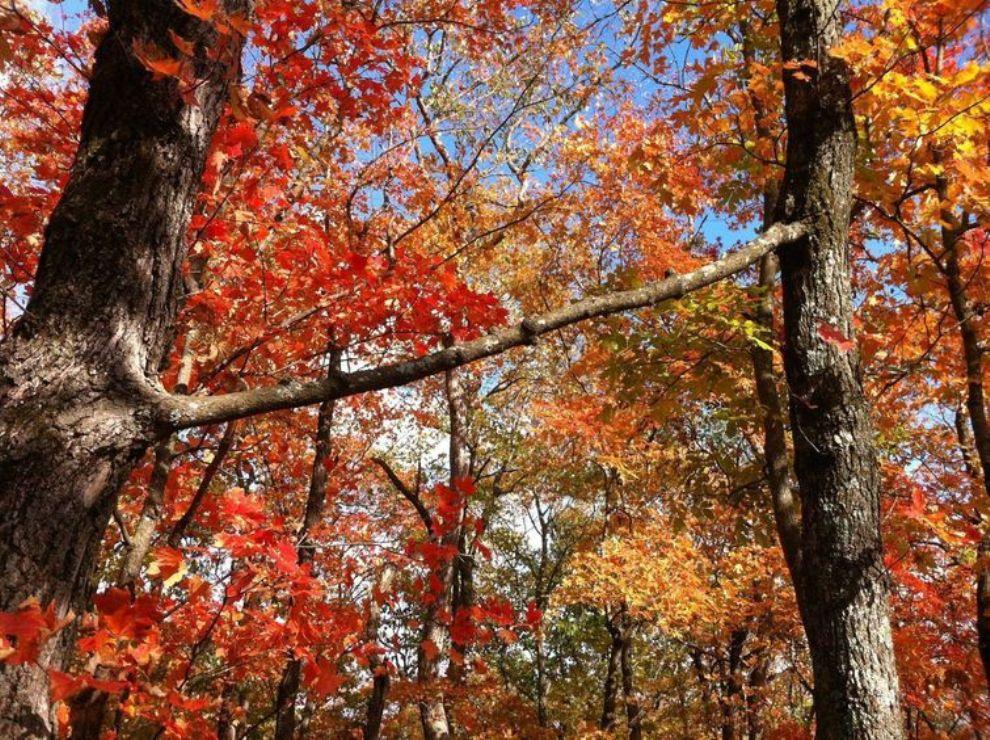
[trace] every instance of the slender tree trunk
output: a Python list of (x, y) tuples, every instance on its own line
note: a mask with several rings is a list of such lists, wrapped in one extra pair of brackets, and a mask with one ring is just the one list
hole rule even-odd
[[(791, 466), (786, 437), (787, 404), (778, 390), (773, 354), (771, 350), (752, 344), (751, 355), (758, 400), (761, 406), (764, 435), (764, 461), (779, 541), (793, 581), (800, 567), (801, 529), (799, 505), (791, 487)], [(773, 300), (778, 264), (777, 254), (771, 252), (761, 257), (758, 270), (760, 295), (755, 307), (755, 322), (763, 328), (768, 342), (776, 338)], [(768, 122), (768, 114), (762, 101), (750, 88), (751, 67), (757, 62), (752, 28), (747, 18), (740, 21), (744, 67), (742, 73), (753, 109), (757, 136), (764, 141), (773, 141), (773, 133)], [(774, 181), (764, 187), (762, 225), (764, 230), (772, 225), (779, 193), (779, 184)]]
[[(461, 613), (468, 613), (475, 601), (474, 582), (474, 563), (473, 554), (467, 550), (467, 539), (466, 534), (461, 526), (457, 555), (455, 580), (456, 588), (454, 593), (452, 613), (455, 619)], [(451, 662), (449, 676), (454, 685), (462, 685), (468, 676), (466, 667), (470, 645), (452, 641), (452, 647), (460, 657), (458, 662)], [(466, 504), (464, 511), (466, 515)]]
[[(990, 470), (990, 421), (987, 414), (984, 384), (984, 348), (977, 328), (978, 318), (967, 291), (967, 282), (963, 275), (959, 251), (960, 245), (959, 230), (950, 225), (954, 222), (953, 215), (946, 210), (941, 215), (943, 222), (941, 233), (945, 274), (952, 309), (958, 325), (967, 379), (966, 408), (972, 434), (965, 434), (961, 414), (957, 413), (957, 427), (967, 469), (971, 476), (978, 477), (982, 474), (984, 490), (990, 498), (990, 480), (985, 475), (985, 471)], [(990, 571), (987, 566), (987, 560), (990, 555), (990, 530), (985, 528), (980, 544), (976, 572), (977, 610), (976, 619), (979, 651), (986, 678), (990, 678)], [(937, 178), (936, 190), (944, 203), (948, 200), (948, 183), (942, 178)], [(976, 452), (976, 460), (972, 459), (972, 450)]]
[(234, 685), (225, 682), (222, 693), (221, 702), (217, 724), (216, 736), (218, 740), (236, 740), (237, 736), (237, 725), (234, 719), (234, 714), (233, 710), (236, 703), (236, 691)]
[(615, 729), (618, 719), (618, 703), (622, 677), (622, 668), (621, 664), (624, 645), (624, 640), (620, 624), (621, 612), (617, 611), (606, 619), (606, 626), (610, 639), (607, 656), (606, 675), (603, 690), (603, 707), (599, 727), (605, 731), (610, 731)]
[[(363, 734), (364, 740), (377, 740), (380, 736), (381, 726), (390, 680), (387, 666), (377, 651), (368, 659), (373, 676), (372, 692), (369, 698)], [(366, 623), (366, 640), (377, 649), (380, 643), (379, 633), (381, 621), (382, 602), (392, 590), (396, 573), (394, 566), (386, 565), (380, 573), (373, 592), (369, 599), (368, 617)]]
[(763, 726), (761, 714), (765, 701), (764, 693), (767, 686), (770, 666), (769, 659), (760, 657), (756, 661), (755, 665), (749, 675), (749, 691), (746, 698), (747, 720), (747, 734), (748, 740), (759, 740), (763, 735)]
[[(168, 0), (110, 1), (109, 30), (97, 49), (76, 159), (61, 198), (49, 221), (32, 298), (13, 335), (0, 346), (0, 510), (0, 610), (10, 610), (29, 597), (55, 603), (60, 614), (88, 605), (97, 552), (121, 485), (156, 434), (147, 401), (160, 395), (156, 374), (170, 342), (185, 249), (185, 237), (207, 152), (239, 58), (241, 39), (231, 37), (216, 62), (206, 58), (205, 49), (222, 47), (214, 31)], [(43, 737), (50, 733), (53, 722), (44, 665), (64, 665), (70, 639), (53, 641), (41, 657), (41, 664), (0, 668), (0, 737)], [(172, 50), (169, 30), (195, 42), (200, 53), (195, 107), (184, 102), (176, 79), (155, 80), (131, 53), (135, 41), (147, 40)], [(225, 10), (247, 12), (247, 0), (224, 0)]]
[[(309, 563), (314, 557), (314, 548), (307, 540), (309, 533), (318, 525), (325, 509), (329, 470), (328, 464), (333, 458), (332, 436), (336, 401), (326, 401), (320, 405), (318, 414), (314, 457), (304, 516), (297, 535), (297, 557), (300, 564)], [(295, 737), (297, 724), (296, 706), (300, 685), (302, 662), (293, 656), (287, 661), (277, 692), (275, 710), (276, 725), (275, 740), (291, 740)], [(340, 352), (332, 348), (329, 354), (329, 371), (330, 376), (339, 371)]]
[(549, 726), (546, 702), (548, 686), (546, 670), (545, 639), (542, 625), (538, 628), (535, 638), (536, 666), (536, 697), (538, 724), (544, 729)]
[[(164, 502), (164, 494), (173, 457), (172, 438), (159, 441), (155, 448), (154, 465), (147, 488), (145, 499), (137, 526), (126, 544), (124, 559), (117, 580), (117, 585), (133, 592), (162, 514)], [(106, 692), (89, 687), (70, 699), (71, 740), (98, 740), (101, 734), (109, 698)], [(96, 678), (105, 678), (106, 667), (96, 666)]]
[(797, 586), (815, 677), (814, 698), (818, 736), (825, 738), (901, 738), (903, 733), (888, 607), (889, 580), (884, 566), (879, 513), (880, 479), (872, 426), (861, 383), (861, 367), (857, 350), (845, 351), (822, 337), (823, 324), (851, 337), (854, 333), (848, 242), (855, 149), (855, 131), (846, 63), (828, 54), (841, 32), (842, 20), (837, 0), (777, 0), (785, 71), (785, 97), (788, 128), (787, 165), (777, 212), (778, 220), (805, 219), (810, 234), (780, 252), (784, 303), (785, 365), (789, 388), (796, 475), (801, 492), (803, 544), (801, 574)]
[(203, 502), (204, 501), (215, 478), (233, 447), (237, 431), (237, 422), (228, 422), (213, 457), (208, 464), (201, 480), (188, 506), (169, 534), (168, 539), (168, 546), (175, 548), (179, 546), (189, 527), (195, 519)]
[(726, 688), (724, 697), (721, 703), (723, 712), (722, 735), (723, 740), (734, 740), (739, 736), (738, 727), (738, 719), (739, 699), (742, 692), (742, 652), (747, 635), (746, 630), (733, 630), (729, 639), (727, 667), (725, 684)]
[(621, 664), (622, 686), (625, 703), (628, 735), (630, 740), (641, 740), (642, 736), (641, 717), (641, 708), (635, 686), (632, 633), (633, 629), (630, 618), (626, 615), (622, 626), (623, 632), (623, 642), (621, 656)]
[[(544, 614), (548, 605), (551, 586), (548, 582), (549, 548), (549, 519), (542, 505), (539, 494), (535, 492), (534, 501), (539, 525), (540, 545), (540, 553), (537, 567), (534, 600), (537, 608)], [(537, 714), (540, 727), (547, 728), (549, 724), (546, 702), (549, 685), (546, 662), (545, 630), (542, 618), (534, 636), (536, 659), (536, 692)]]
[[(464, 501), (459, 512), (460, 520), (442, 536), (441, 543), (445, 550), (457, 552), (452, 559), (441, 566), (440, 580), (441, 592), (428, 608), (424, 631), (424, 641), (435, 648), (430, 656), (421, 644), (419, 654), (419, 680), (431, 694), (420, 699), (421, 722), (426, 740), (439, 740), (450, 736), (450, 726), (442, 691), (428, 686), (439, 678), (439, 664), (451, 645), (449, 626), (444, 623), (444, 612), (452, 616), (457, 606), (453, 594), (462, 556), (463, 522), (466, 506)], [(456, 490), (460, 482), (470, 476), (467, 439), (467, 401), (464, 388), (457, 373), (453, 370), (445, 372), (445, 391), (448, 408), (449, 436), (449, 485)]]

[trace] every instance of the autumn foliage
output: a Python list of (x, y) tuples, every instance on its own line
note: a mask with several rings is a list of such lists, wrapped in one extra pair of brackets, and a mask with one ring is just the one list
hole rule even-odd
[[(526, 348), (396, 389), (182, 431), (145, 453), (116, 502), (87, 606), (72, 614), (32, 599), (0, 616), (0, 662), (46, 666), (62, 733), (94, 706), (103, 737), (274, 737), (279, 707), (292, 706), (296, 731), (307, 737), (361, 736), (380, 689), (383, 737), (418, 736), (423, 704), (439, 702), (456, 737), (808, 737), (813, 733), (812, 668), (769, 496), (751, 352), (771, 349), (782, 395), (781, 338), (756, 319), (756, 302), (781, 297), (748, 272), (678, 301), (561, 330)], [(129, 51), (156, 84), (176, 84), (193, 112), (206, 64), (230, 66), (234, 76), (190, 220), (178, 331), (160, 382), (173, 393), (192, 396), (298, 383), (420, 356), (583, 297), (636, 287), (703, 266), (761, 229), (787, 152), (782, 79), (817, 76), (816, 61), (782, 63), (773, 2), (588, 2), (580, 0), (258, 0), (250, 14), (229, 13), (218, 0), (175, 0), (184, 13), (212, 27), (217, 42), (205, 51), (173, 31), (168, 45), (137, 41)], [(817, 335), (842, 353), (860, 351), (882, 475), (882, 523), (904, 726), (911, 737), (977, 737), (990, 731), (990, 704), (976, 634), (976, 587), (988, 504), (966, 399), (972, 377), (958, 328), (968, 323), (982, 340), (990, 291), (987, 251), (990, 210), (990, 74), (983, 0), (865, 0), (843, 6), (843, 39), (833, 52), (851, 68), (858, 145), (852, 229), (855, 334), (821, 321)], [(10, 336), (31, 294), (48, 218), (72, 169), (94, 56), (115, 2), (0, 3), (0, 336)], [(53, 668), (46, 658), (60, 641), (71, 642), (71, 665)], [(953, 313), (953, 285), (964, 290), (968, 315)]]

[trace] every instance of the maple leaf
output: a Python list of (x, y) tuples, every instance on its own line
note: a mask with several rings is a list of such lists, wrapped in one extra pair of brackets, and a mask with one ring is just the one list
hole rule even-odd
[(70, 674), (53, 669), (49, 671), (49, 675), (52, 699), (56, 701), (61, 701), (75, 695), (85, 688), (85, 683), (80, 679)]
[(169, 28), (168, 34), (171, 41), (178, 51), (183, 54), (190, 57), (194, 56), (195, 52), (195, 47), (194, 43), (187, 40)]
[(288, 574), (292, 574), (299, 571), (299, 560), (296, 548), (292, 543), (283, 540), (276, 545), (275, 558), (275, 563), (278, 570), (283, 573)]
[(34, 661), (38, 656), (43, 645), (64, 626), (73, 620), (74, 616), (71, 612), (61, 619), (57, 617), (54, 603), (50, 603), (47, 608), (42, 609), (37, 599), (31, 598), (23, 602), (14, 612), (0, 612), (0, 663), (19, 664)]
[(218, 4), (217, 0), (175, 0), (176, 4), (185, 12), (203, 21), (209, 21), (217, 14), (218, 8)]
[(306, 675), (308, 685), (317, 695), (324, 697), (337, 692), (342, 685), (346, 682), (346, 678), (340, 675), (335, 665), (321, 657), (315, 661), (308, 661), (305, 665), (304, 671)]
[(154, 79), (161, 79), (167, 77), (178, 78), (182, 72), (183, 64), (181, 60), (169, 57), (153, 42), (144, 40), (134, 39), (132, 46), (133, 53), (140, 63), (153, 74)]
[(830, 324), (820, 321), (817, 326), (817, 333), (820, 338), (836, 347), (843, 352), (850, 352), (855, 346), (854, 341), (841, 332), (839, 329)]
[(179, 582), (187, 571), (186, 564), (182, 552), (176, 549), (167, 547), (160, 547), (155, 549), (152, 559), (147, 572), (151, 576), (160, 576), (163, 580), (163, 585), (167, 588)]

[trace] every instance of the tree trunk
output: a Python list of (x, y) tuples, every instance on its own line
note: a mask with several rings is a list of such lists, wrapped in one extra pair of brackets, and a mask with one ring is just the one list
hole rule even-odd
[(600, 724), (600, 729), (604, 731), (610, 731), (615, 729), (618, 719), (617, 713), (619, 693), (621, 686), (622, 657), (624, 646), (624, 640), (620, 624), (621, 612), (617, 612), (606, 619), (606, 626), (610, 639), (610, 643), (607, 656), (606, 676), (603, 691), (603, 706)]
[[(432, 656), (420, 645), (419, 656), (419, 680), (425, 690), (433, 693), (420, 699), (421, 722), (426, 740), (439, 740), (450, 736), (450, 727), (442, 691), (429, 685), (439, 679), (439, 663), (450, 647), (450, 629), (443, 621), (444, 612), (451, 614), (456, 606), (453, 599), (454, 584), (458, 574), (461, 545), (463, 541), (462, 528), (466, 502), (461, 506), (459, 522), (441, 537), (441, 543), (445, 550), (458, 553), (449, 561), (442, 564), (439, 576), (442, 591), (428, 608), (424, 629), (424, 643), (432, 644), (435, 649)], [(449, 438), (449, 486), (456, 490), (460, 482), (470, 475), (467, 451), (467, 403), (464, 389), (456, 372), (448, 369), (445, 373), (445, 392), (448, 404)]]
[[(386, 702), (386, 698), (390, 683), (390, 678), (387, 665), (375, 651), (368, 660), (373, 676), (372, 694), (369, 698), (363, 735), (364, 740), (377, 740), (380, 736), (381, 725)], [(380, 574), (373, 593), (369, 597), (368, 617), (366, 623), (366, 639), (377, 649), (380, 643), (379, 629), (380, 631), (382, 602), (392, 590), (396, 573), (393, 565), (386, 565)]]
[(632, 649), (632, 626), (631, 621), (626, 614), (622, 627), (623, 633), (623, 642), (621, 656), (621, 668), (623, 695), (625, 702), (628, 736), (630, 740), (641, 740), (642, 736), (641, 717), (641, 710), (637, 693), (635, 688)]
[[(13, 335), (0, 346), (0, 510), (0, 610), (11, 610), (30, 596), (55, 605), (61, 614), (87, 607), (96, 556), (120, 486), (156, 435), (146, 402), (161, 392), (155, 376), (171, 341), (187, 229), (206, 156), (240, 53), (241, 39), (231, 39), (219, 62), (206, 59), (205, 48), (222, 46), (214, 31), (167, 0), (119, 1), (109, 2), (109, 30), (97, 49), (77, 154), (68, 182), (48, 224), (32, 298)], [(26, 665), (0, 668), (0, 736), (45, 737), (53, 725), (44, 667)], [(154, 80), (131, 52), (134, 41), (148, 40), (170, 50), (169, 30), (198, 43), (197, 106), (185, 104), (176, 79)], [(41, 657), (41, 666), (63, 666), (70, 641), (67, 636), (50, 644)], [(246, 13), (248, 0), (225, 0), (224, 9)]]
[[(990, 422), (987, 415), (984, 385), (984, 348), (976, 326), (978, 318), (967, 292), (967, 282), (962, 273), (959, 250), (960, 235), (958, 230), (951, 225), (954, 221), (953, 215), (945, 209), (941, 215), (943, 223), (941, 231), (945, 275), (951, 304), (959, 329), (967, 378), (966, 409), (972, 433), (971, 439), (964, 439), (961, 415), (957, 413), (957, 427), (967, 469), (971, 476), (978, 477), (982, 472), (984, 491), (990, 498), (990, 481), (984, 473), (990, 469)], [(990, 571), (987, 566), (987, 557), (990, 553), (990, 530), (985, 529), (981, 540), (976, 568), (977, 608), (976, 621), (979, 651), (985, 675), (990, 679)], [(936, 189), (943, 202), (948, 200), (948, 183), (942, 178), (937, 178)], [(976, 461), (972, 460), (971, 452), (975, 448)]]
[(777, 212), (778, 220), (804, 219), (810, 234), (780, 252), (784, 303), (785, 365), (789, 388), (796, 475), (801, 493), (803, 542), (801, 575), (797, 586), (815, 677), (814, 698), (818, 736), (825, 738), (901, 738), (903, 730), (888, 608), (889, 583), (884, 565), (879, 513), (880, 479), (872, 428), (862, 386), (858, 351), (846, 351), (822, 338), (822, 325), (829, 326), (850, 337), (854, 334), (848, 243), (855, 147), (855, 130), (846, 64), (827, 52), (841, 32), (842, 20), (835, 0), (778, 0), (785, 74), (786, 115), (788, 126), (787, 165)]
[(228, 422), (218, 445), (217, 449), (204, 472), (203, 476), (188, 506), (169, 534), (168, 545), (173, 548), (177, 548), (180, 544), (188, 529), (195, 519), (203, 502), (208, 494), (211, 485), (233, 447), (236, 436), (238, 425), (236, 421)]
[(739, 737), (738, 726), (738, 710), (740, 706), (739, 698), (742, 692), (742, 652), (747, 635), (746, 630), (735, 630), (730, 634), (724, 696), (721, 701), (723, 718), (721, 735), (723, 740), (734, 740)]
[[(314, 555), (314, 548), (307, 541), (308, 534), (319, 522), (325, 509), (329, 470), (328, 463), (332, 458), (332, 434), (336, 401), (327, 401), (320, 404), (315, 439), (315, 452), (303, 520), (297, 535), (297, 557), (300, 565), (311, 561)], [(296, 733), (296, 704), (299, 691), (302, 662), (293, 656), (288, 661), (283, 671), (276, 698), (275, 715), (276, 719), (275, 740), (292, 740)], [(332, 348), (329, 354), (329, 372), (330, 376), (339, 371), (340, 352)]]
[(746, 699), (747, 719), (747, 740), (759, 740), (763, 735), (763, 726), (761, 714), (765, 701), (765, 693), (769, 677), (770, 659), (758, 656), (754, 667), (749, 676), (749, 692)]

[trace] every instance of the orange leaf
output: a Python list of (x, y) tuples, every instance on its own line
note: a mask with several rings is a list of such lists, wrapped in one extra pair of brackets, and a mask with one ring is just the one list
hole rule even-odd
[(204, 21), (208, 21), (212, 19), (218, 10), (217, 0), (176, 0), (176, 4), (184, 11), (189, 14)]
[(158, 46), (151, 42), (135, 39), (132, 44), (132, 49), (135, 56), (144, 67), (153, 73), (155, 80), (164, 77), (178, 77), (182, 69), (182, 61), (166, 56)]
[(187, 56), (194, 56), (195, 47), (194, 43), (185, 39), (171, 29), (168, 32), (169, 37), (176, 48), (179, 52)]

